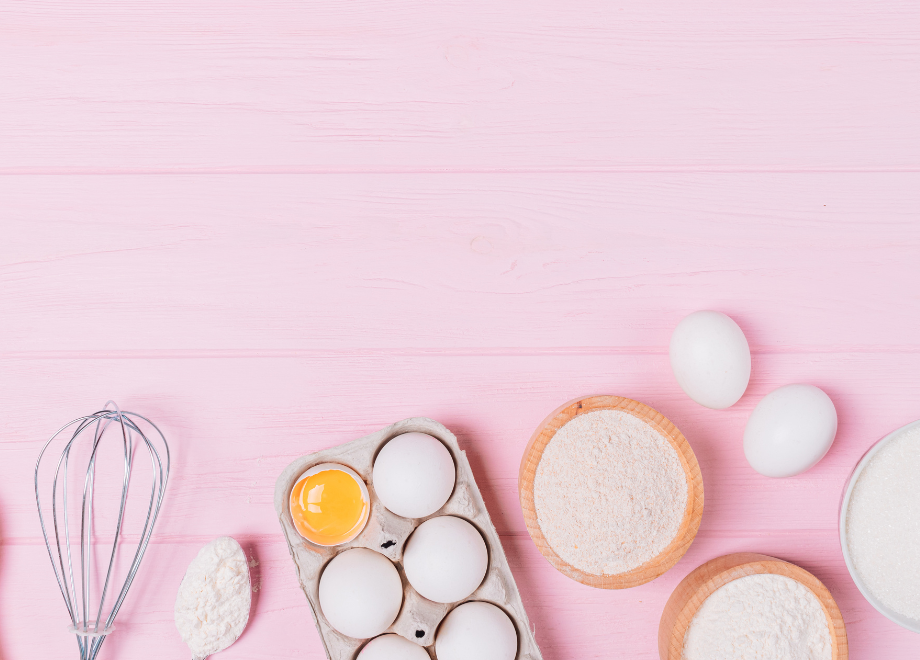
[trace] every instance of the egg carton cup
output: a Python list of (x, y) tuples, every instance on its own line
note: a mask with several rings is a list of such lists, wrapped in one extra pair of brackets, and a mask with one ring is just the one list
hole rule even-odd
[[(518, 641), (516, 660), (543, 660), (495, 528), (488, 514), (465, 453), (460, 450), (456, 437), (441, 424), (431, 419), (419, 417), (402, 420), (357, 440), (300, 457), (287, 466), (276, 481), (274, 504), (301, 587), (305, 594), (329, 660), (354, 660), (368, 640), (351, 638), (336, 631), (322, 613), (319, 600), (319, 580), (325, 565), (340, 553), (356, 547), (367, 548), (380, 553), (394, 562), (403, 584), (404, 596), (402, 607), (395, 621), (384, 633), (395, 633), (424, 648), (435, 659), (434, 643), (438, 627), (446, 615), (456, 606), (469, 601), (485, 601), (500, 607), (515, 625)], [(470, 522), (482, 535), (488, 548), (489, 564), (484, 581), (467, 599), (449, 604), (435, 603), (423, 597), (408, 583), (402, 564), (404, 546), (415, 528), (426, 520), (445, 515), (455, 516)], [(431, 516), (417, 519), (408, 519), (392, 513), (382, 505), (373, 487), (372, 468), (377, 454), (386, 442), (395, 437), (410, 432), (421, 432), (439, 439), (450, 452), (456, 468), (456, 485), (446, 504)], [(289, 497), (294, 484), (303, 473), (313, 466), (325, 462), (339, 463), (350, 468), (362, 477), (368, 488), (371, 510), (366, 526), (358, 536), (349, 542), (333, 547), (323, 547), (305, 540), (295, 528), (289, 510)]]

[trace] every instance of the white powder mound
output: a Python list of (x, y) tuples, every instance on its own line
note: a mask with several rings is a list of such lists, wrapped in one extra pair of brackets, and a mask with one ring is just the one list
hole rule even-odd
[(846, 537), (851, 560), (862, 582), (881, 603), (903, 616), (920, 621), (920, 427), (903, 432), (886, 443), (863, 469), (852, 491), (846, 519)]
[(622, 411), (598, 410), (577, 416), (559, 429), (545, 449), (536, 472), (534, 491), (538, 523), (548, 543), (560, 558), (582, 571), (596, 575), (614, 575), (632, 570), (661, 553), (677, 535), (687, 505), (688, 485), (676, 450), (658, 431), (633, 415)]
[(176, 626), (182, 638), (192, 651), (193, 660), (200, 660), (227, 648), (240, 636), (248, 621), (251, 602), (251, 588), (248, 562), (240, 545), (231, 537), (220, 537), (201, 549), (189, 567), (179, 589), (174, 612)]
[(736, 579), (713, 592), (702, 605), (693, 618), (684, 639), (682, 660), (829, 660), (833, 657), (829, 625), (819, 600), (807, 587), (788, 577), (771, 574), (757, 574)]

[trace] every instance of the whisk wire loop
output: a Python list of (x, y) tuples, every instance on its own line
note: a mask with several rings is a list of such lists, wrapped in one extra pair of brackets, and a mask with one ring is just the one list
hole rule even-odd
[[(41, 528), (54, 573), (72, 624), (69, 629), (75, 633), (81, 660), (94, 660), (108, 634), (114, 630), (114, 621), (136, 576), (162, 505), (170, 468), (169, 448), (164, 435), (148, 418), (122, 410), (110, 400), (101, 411), (73, 420), (59, 429), (44, 445), (36, 461), (35, 474), (35, 494)], [(98, 453), (106, 430), (114, 423), (120, 431), (123, 463), (118, 513), (104, 580), (94, 618), (89, 617), (94, 602), (91, 587), (94, 543), (94, 504)], [(149, 455), (152, 474), (149, 499), (138, 543), (120, 588), (111, 598), (114, 602), (106, 615), (106, 600), (118, 579), (115, 568), (128, 505), (135, 450), (144, 447)], [(68, 500), (68, 477), (71, 465), (71, 453), (82, 437), (89, 435), (93, 439), (83, 480), (79, 520), (79, 591), (75, 577), (71, 532), (72, 517)], [(50, 490), (52, 541), (42, 507), (40, 470), (45, 454), (54, 441), (71, 428), (72, 433), (65, 443), (56, 464)], [(156, 434), (149, 436), (143, 431), (139, 422), (145, 422)]]

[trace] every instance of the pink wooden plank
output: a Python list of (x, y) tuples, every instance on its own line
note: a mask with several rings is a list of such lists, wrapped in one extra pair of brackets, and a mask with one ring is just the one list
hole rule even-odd
[[(168, 504), (157, 531), (165, 537), (205, 539), (226, 532), (274, 536), (278, 532), (271, 501), (275, 476), (297, 455), (351, 440), (399, 419), (420, 414), (436, 418), (457, 432), (485, 489), (500, 533), (525, 532), (516, 494), (517, 469), (524, 446), (538, 423), (562, 402), (588, 393), (612, 393), (640, 399), (667, 414), (688, 436), (701, 464), (709, 496), (704, 527), (719, 530), (836, 530), (836, 511), (844, 480), (866, 448), (889, 431), (917, 418), (918, 385), (903, 375), (920, 367), (920, 354), (771, 354), (755, 356), (753, 383), (742, 400), (730, 410), (714, 412), (696, 405), (678, 389), (664, 355), (617, 355), (518, 357), (403, 357), (110, 360), (4, 360), (2, 372), (15, 387), (2, 394), (6, 433), (0, 443), (7, 479), (0, 481), (6, 542), (25, 542), (39, 535), (30, 488), (34, 461), (43, 440), (63, 422), (100, 407), (109, 396), (157, 421), (172, 440), (175, 465)], [(840, 431), (833, 451), (806, 476), (780, 480), (761, 477), (749, 468), (741, 450), (742, 429), (755, 403), (774, 387), (791, 382), (811, 382), (828, 390), (840, 410)]]
[(0, 177), (0, 196), (7, 232), (0, 246), (1, 351), (57, 351), (254, 351), (373, 350), (494, 352), (572, 349), (664, 351), (676, 319), (697, 308), (716, 307), (736, 316), (757, 350), (902, 350), (916, 346), (918, 251), (920, 247), (920, 174), (700, 175), (581, 175), (429, 175)]
[(103, 2), (4, 2), (0, 7), (0, 171), (203, 170), (207, 171), (587, 169), (920, 169), (917, 153), (920, 58), (920, 6), (911, 0), (872, 3), (830, 0), (684, 3), (671, 0), (532, 2), (353, 2), (347, 6), (274, 0), (267, 2)]
[[(457, 432), (473, 466), (491, 514), (503, 536), (548, 660), (582, 657), (654, 658), (654, 631), (665, 600), (681, 577), (713, 556), (741, 550), (763, 551), (796, 561), (826, 580), (840, 601), (850, 631), (854, 660), (910, 657), (916, 637), (889, 624), (864, 601), (847, 576), (837, 542), (836, 515), (843, 483), (864, 449), (887, 432), (917, 417), (918, 385), (907, 376), (920, 368), (919, 353), (767, 353), (755, 355), (753, 386), (737, 406), (724, 412), (702, 409), (679, 391), (664, 355), (451, 356), (360, 355), (305, 358), (123, 359), (5, 359), (0, 370), (14, 387), (0, 392), (6, 431), (0, 444), (4, 478), (0, 483), (0, 657), (19, 657), (36, 642), (26, 634), (41, 620), (58, 622), (64, 615), (39, 537), (30, 491), (31, 468), (40, 443), (52, 427), (116, 394), (123, 406), (145, 412), (162, 425), (172, 442), (176, 466), (156, 538), (158, 548), (135, 587), (144, 597), (125, 612), (124, 654), (143, 658), (140, 648), (158, 636), (176, 642), (169, 616), (179, 579), (194, 549), (221, 533), (246, 538), (259, 554), (279, 558), (263, 576), (274, 591), (269, 612), (252, 630), (253, 646), (232, 650), (243, 657), (321, 656), (296, 583), (272, 512), (271, 493), (275, 476), (295, 455), (352, 439), (392, 421), (415, 414), (432, 415)], [(648, 587), (615, 594), (592, 591), (558, 575), (536, 552), (525, 532), (516, 493), (516, 475), (521, 453), (534, 426), (560, 402), (592, 391), (625, 394), (647, 402), (666, 413), (689, 437), (703, 469), (707, 499), (700, 540), (671, 573)], [(773, 480), (756, 475), (746, 464), (739, 439), (747, 416), (761, 396), (778, 385), (799, 380), (824, 386), (838, 405), (841, 428), (831, 453), (814, 470), (793, 479)], [(41, 595), (26, 613), (19, 611), (27, 580), (42, 585)]]

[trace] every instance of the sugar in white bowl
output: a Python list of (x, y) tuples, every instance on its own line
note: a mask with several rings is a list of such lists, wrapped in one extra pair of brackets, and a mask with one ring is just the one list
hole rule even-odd
[(915, 422), (887, 436), (860, 461), (845, 492), (843, 509), (841, 513), (841, 539), (848, 567), (857, 585), (875, 607), (898, 624), (920, 633), (920, 481), (920, 422)]

